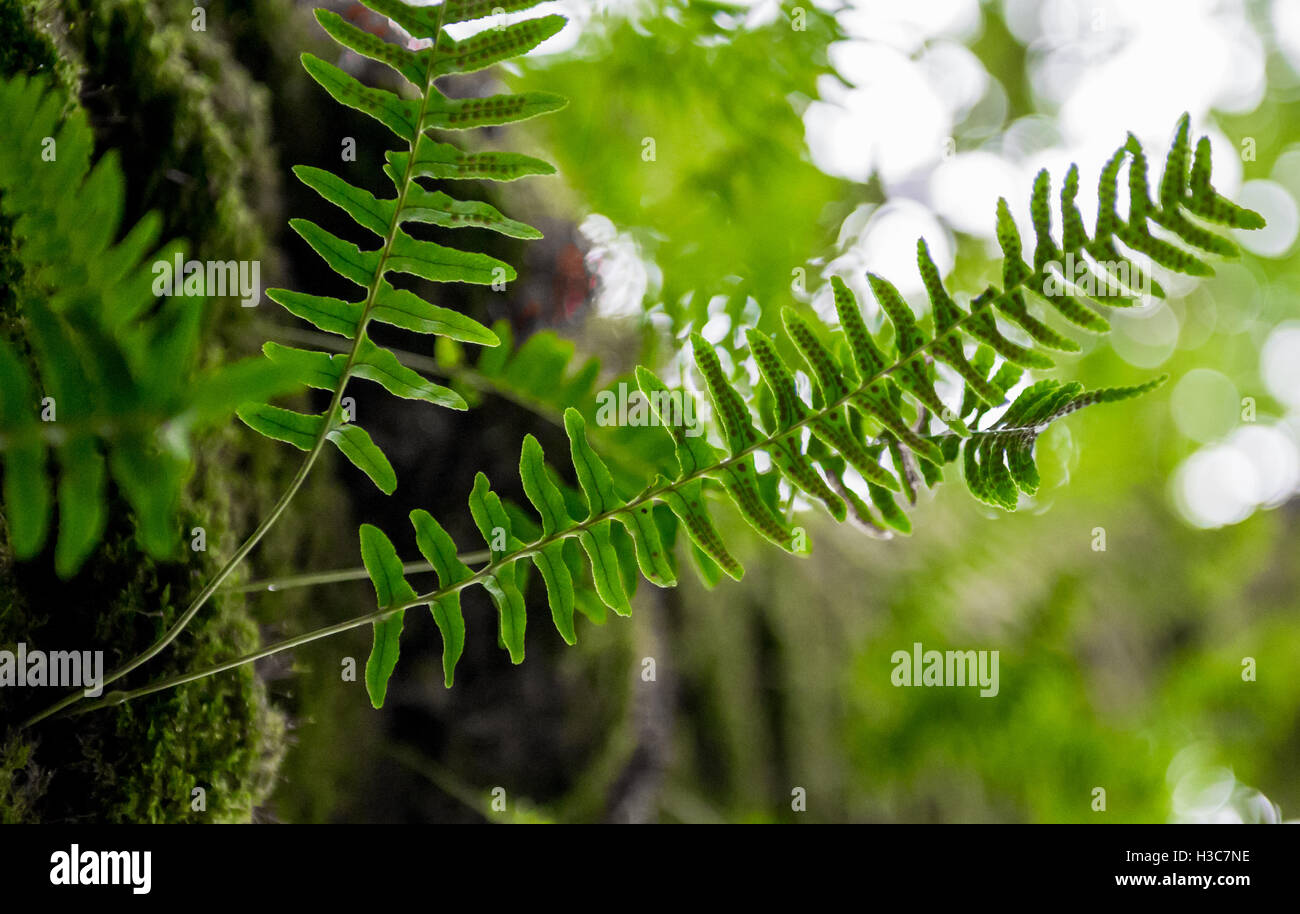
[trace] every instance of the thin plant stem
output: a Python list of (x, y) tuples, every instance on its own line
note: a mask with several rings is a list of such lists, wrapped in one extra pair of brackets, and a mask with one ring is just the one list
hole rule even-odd
[(500, 820), (488, 814), (486, 810), (486, 803), (476, 797), (473, 790), (464, 784), (449, 771), (406, 745), (397, 745), (388, 747), (384, 753), (413, 772), (425, 778), (445, 794), (483, 818), (484, 822), (490, 824), (499, 824)]
[[(261, 580), (226, 588), (224, 592), (244, 594), (267, 592), (278, 592), (291, 589), (367, 579), (368, 573), (363, 566), (352, 568), (301, 574)], [(434, 566), (424, 561), (403, 563), (402, 570), (404, 574), (420, 574), (435, 571)], [(460, 561), (469, 564), (488, 560), (492, 556), (488, 550), (457, 555)]]

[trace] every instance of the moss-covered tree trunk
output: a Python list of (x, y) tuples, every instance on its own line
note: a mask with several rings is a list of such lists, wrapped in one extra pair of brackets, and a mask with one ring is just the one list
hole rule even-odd
[[(280, 67), (253, 25), (287, 16), (288, 5), (278, 1), (210, 3), (207, 31), (194, 30), (188, 6), (147, 0), (0, 0), (0, 75), (51, 73), (70, 106), (84, 106), (96, 131), (97, 151), (119, 149), (128, 181), (127, 224), (153, 209), (164, 216), (164, 236), (189, 238), (196, 259), (262, 260), (265, 277), (278, 270), (265, 237), (278, 218), (278, 163), (270, 144), (271, 94), (249, 71), (239, 54), (250, 55), (264, 74), (295, 72), (287, 60)], [(17, 732), (12, 725), (61, 696), (59, 689), (0, 689), (0, 718), (7, 730), (0, 753), (0, 822), (152, 822), (249, 820), (271, 791), (284, 744), (285, 717), (269, 705), (267, 685), (251, 667), (115, 709)], [(56, 578), (49, 553), (25, 563), (13, 562), (0, 521), (0, 645), (59, 650), (104, 650), (105, 671), (147, 647), (167, 628), (277, 493), (289, 472), (273, 449), (230, 430), (202, 440), (176, 536), (186, 544), (179, 562), (155, 563), (135, 545), (132, 519), (117, 499), (101, 546), (73, 579)], [(213, 599), (170, 650), (127, 681), (193, 668), (252, 649), (259, 641), (258, 625), (244, 597), (224, 594)], [(25, 351), (25, 302), (41, 294), (13, 258), (10, 225), (0, 221), (0, 333)], [(204, 357), (215, 361), (246, 345), (251, 314), (232, 299), (208, 301)], [(330, 529), (290, 522), (263, 547), (261, 563), (291, 554), (303, 562), (321, 561)], [(323, 475), (309, 486), (296, 510), (306, 512), (333, 484)], [(195, 527), (205, 530), (207, 550), (188, 549)]]

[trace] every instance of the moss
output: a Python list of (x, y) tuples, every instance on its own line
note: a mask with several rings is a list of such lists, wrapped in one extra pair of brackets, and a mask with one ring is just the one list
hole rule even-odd
[[(269, 142), (269, 113), (298, 117), (307, 104), (326, 105), (322, 93), (311, 93), (296, 57), (315, 25), (288, 0), (216, 0), (208, 6), (208, 33), (189, 30), (190, 5), (152, 0), (0, 0), (0, 32), (10, 72), (55, 71), (72, 104), (88, 110), (98, 150), (119, 149), (127, 180), (126, 225), (153, 209), (164, 215), (166, 237), (187, 237), (196, 258), (262, 260), (264, 280), (284, 272), (265, 243), (268, 232), (281, 232), (279, 163)], [(0, 821), (241, 821), (262, 817), (287, 743), (285, 708), (331, 721), (326, 739), (357, 723), (358, 708), (339, 707), (336, 671), (323, 667), (290, 678), (274, 663), (227, 673), (115, 709), (40, 725), (32, 732), (0, 734)], [(117, 502), (102, 545), (73, 581), (54, 579), (48, 555), (14, 566), (0, 511), (0, 641), (107, 649), (106, 668), (151, 644), (259, 518), (283, 489), (295, 467), (282, 448), (232, 426), (197, 443), (184, 525), (206, 527), (209, 551), (169, 563), (154, 562), (137, 550), (129, 517)], [(258, 611), (266, 610), (277, 637), (291, 618), (293, 631), (345, 616), (345, 591), (283, 593), (254, 605), (228, 594), (213, 600), (169, 649), (123, 683), (129, 686), (232, 657), (259, 643)], [(247, 578), (289, 568), (329, 566), (355, 551), (347, 524), (304, 521), (334, 515), (345, 501), (325, 462), (298, 495), (295, 504), (236, 575)], [(330, 788), (344, 780), (352, 760), (326, 750), (291, 770), (301, 802), (288, 811), (311, 818), (328, 816)], [(252, 313), (227, 299), (208, 306), (204, 357), (214, 362), (248, 351)], [(22, 303), (27, 292), (5, 223), (0, 220), (0, 335), (25, 349)], [(54, 699), (54, 689), (35, 698), (1, 690), (0, 721), (18, 720)], [(207, 810), (191, 809), (193, 788), (204, 788)], [(296, 130), (288, 142), (311, 149), (315, 138)], [(313, 805), (301, 791), (308, 778), (324, 805)], [(315, 762), (333, 758), (326, 773)]]
[[(256, 259), (266, 253), (262, 227), (275, 211), (278, 189), (273, 157), (269, 155), (268, 93), (233, 59), (227, 46), (208, 34), (189, 28), (190, 6), (140, 0), (62, 0), (68, 17), (68, 43), (83, 62), (86, 71), (82, 101), (95, 125), (99, 147), (120, 150), (129, 189), (126, 221), (135, 221), (151, 208), (163, 214), (163, 237), (188, 237), (194, 242), (199, 259)], [(227, 300), (210, 310), (224, 320), (234, 302)]]
[(75, 66), (58, 52), (45, 24), (50, 9), (48, 3), (34, 3), (30, 0), (0, 0), (0, 73), (7, 77), (19, 73), (32, 75), (38, 73), (53, 74), (54, 80), (69, 92), (76, 83)]
[(44, 788), (44, 779), (31, 760), (31, 744), (14, 737), (0, 748), (0, 825), (31, 824), (38, 821), (35, 815), (35, 806)]
[[(48, 772), (39, 788), (24, 796), (11, 789), (4, 803), (46, 821), (162, 822), (247, 820), (268, 792), (283, 743), (283, 722), (269, 707), (264, 686), (249, 669), (214, 677), (111, 710), (47, 723), (28, 740), (10, 740), (0, 766), (27, 771), (20, 787), (35, 784), (40, 769)], [(0, 641), (24, 640), (33, 649), (103, 646), (108, 669), (153, 641), (183, 610), (198, 585), (215, 571), (215, 559), (206, 553), (192, 553), (189, 562), (154, 563), (141, 553), (120, 508), (105, 542), (79, 574), (68, 582), (51, 581), (48, 562), (38, 561), (11, 569), (9, 609), (0, 623)], [(217, 597), (172, 649), (148, 667), (149, 678), (209, 664), (257, 646), (259, 634), (240, 597)], [(28, 715), (53, 699), (58, 692), (14, 691), (3, 696), (6, 720)], [(192, 788), (205, 788), (206, 811), (190, 810)], [(201, 495), (182, 520), (197, 524), (196, 506), (212, 507)]]
[[(6, 75), (54, 70), (65, 87), (81, 84), (68, 103), (84, 102), (96, 131), (98, 151), (119, 147), (128, 173), (128, 225), (150, 208), (163, 213), (169, 234), (192, 238), (198, 257), (257, 260), (266, 254), (262, 228), (276, 208), (275, 164), (268, 152), (267, 96), (214, 37), (188, 31), (188, 11), (146, 0), (0, 0), (0, 43)], [(0, 821), (134, 822), (247, 821), (270, 793), (285, 744), (285, 717), (271, 707), (266, 683), (247, 667), (107, 711), (47, 723), (20, 734), (0, 734)], [(53, 576), (49, 554), (15, 566), (0, 513), (0, 644), (106, 649), (105, 669), (147, 647), (175, 619), (233, 546), (234, 536), (266, 508), (288, 471), (274, 449), (259, 441), (245, 454), (246, 440), (231, 429), (196, 444), (196, 465), (182, 523), (209, 530), (209, 551), (161, 564), (139, 552), (125, 507), (115, 501), (103, 543), (75, 578), (64, 583)], [(132, 685), (229, 658), (259, 644), (258, 626), (243, 597), (215, 597), (170, 649), (125, 682)], [(25, 280), (12, 255), (7, 222), (0, 222), (0, 335), (22, 344)], [(250, 315), (229, 301), (209, 306), (207, 357), (215, 359), (235, 344)], [(55, 690), (6, 690), (0, 693), (0, 721), (19, 720), (56, 698)], [(269, 544), (277, 554), (293, 548), (289, 527)], [(206, 811), (192, 809), (195, 787), (205, 790)], [(58, 22), (56, 43), (41, 26)]]

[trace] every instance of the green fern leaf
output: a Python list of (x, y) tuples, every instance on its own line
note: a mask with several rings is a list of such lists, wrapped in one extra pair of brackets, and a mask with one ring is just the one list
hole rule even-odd
[(438, 142), (422, 134), (417, 140), (414, 161), (410, 152), (392, 151), (386, 153), (387, 164), (384, 169), (394, 184), (400, 186), (403, 175), (409, 173), (411, 177), (423, 177), (444, 180), (479, 180), (512, 181), (523, 177), (555, 174), (555, 168), (541, 159), (516, 153), (502, 152), (467, 153), (452, 144)]
[(397, 486), (396, 475), (389, 461), (363, 428), (351, 423), (331, 429), (326, 436), (351, 463), (366, 474), (380, 491), (387, 495), (393, 494)]
[[(485, 577), (483, 583), (498, 608), (500, 639), (509, 653), (512, 662), (516, 664), (523, 662), (526, 615), (523, 598), (516, 581), (516, 565), (512, 562), (503, 565), (500, 570)], [(512, 535), (509, 520), (497, 495), (490, 491), (487, 477), (480, 472), (476, 477), (469, 501), (472, 516), (491, 552), (495, 564), (511, 552), (518, 550), (523, 544)]]
[(356, 333), (363, 310), (360, 304), (345, 302), (339, 299), (280, 289), (269, 289), (267, 296), (295, 316), (311, 323), (323, 331), (351, 339)]
[(453, 391), (429, 381), (401, 363), (392, 352), (365, 339), (358, 351), (353, 366), (353, 373), (358, 377), (378, 383), (398, 398), (422, 400), (454, 410), (463, 410), (468, 407), (463, 399)]
[(268, 438), (289, 443), (300, 450), (309, 451), (314, 445), (318, 434), (323, 424), (323, 417), (306, 415), (289, 410), (264, 404), (249, 404), (239, 408), (237, 417), (251, 428)]
[[(379, 606), (394, 605), (416, 599), (416, 593), (405, 580), (402, 574), (402, 566), (392, 543), (380, 529), (365, 523), (360, 529), (361, 549), (363, 562), (374, 585)], [(397, 664), (404, 621), (404, 610), (397, 610), (391, 616), (373, 622), (373, 644), (365, 669), (366, 688), (374, 708), (381, 708), (385, 699), (388, 682)]]
[(385, 280), (380, 283), (370, 319), (424, 334), (433, 334), (447, 339), (495, 348), (501, 342), (496, 334), (478, 322), (453, 310), (434, 305), (407, 290), (395, 288)]
[(309, 53), (303, 53), (301, 59), (304, 69), (339, 103), (369, 115), (390, 129), (400, 139), (412, 144), (420, 131), (421, 107), (417, 102), (405, 100), (386, 90), (370, 88), (342, 70)]
[(472, 572), (457, 556), (455, 545), (448, 534), (426, 510), (418, 509), (411, 512), (410, 518), (416, 533), (417, 547), (436, 572), (440, 587), (448, 593), (430, 603), (435, 622), (443, 638), (443, 662), (445, 685), (449, 688), (454, 684), (454, 671), (464, 648), (465, 626), (461, 610), (459, 592), (451, 588), (472, 576)]
[(456, 23), (525, 10), (538, 5), (544, 0), (449, 0), (440, 4), (416, 6), (397, 0), (363, 0), (367, 7), (391, 19), (416, 38), (434, 38), (439, 36), (442, 27)]
[[(542, 448), (536, 438), (530, 435), (525, 437), (520, 464), (520, 475), (525, 493), (542, 519), (542, 535), (550, 537), (572, 522), (565, 505), (563, 494), (547, 474)], [(563, 541), (556, 540), (535, 553), (532, 558), (543, 578), (556, 628), (567, 643), (576, 644), (574, 625), (575, 592), (571, 574), (563, 556)]]
[[(435, 283), (501, 284), (517, 278), (513, 267), (488, 255), (415, 238), (403, 228), (411, 222), (450, 228), (480, 228), (523, 239), (537, 239), (541, 233), (480, 201), (467, 201), (421, 186), (419, 178), (462, 178), (512, 180), (525, 175), (553, 173), (554, 168), (539, 160), (511, 153), (467, 153), (427, 135), (433, 129), (459, 130), (510, 123), (559, 110), (566, 100), (546, 93), (450, 99), (434, 83), (440, 76), (477, 70), (527, 52), (563, 27), (563, 17), (543, 16), (456, 42), (442, 26), (492, 14), (497, 4), (482, 10), (461, 4), (418, 7), (393, 0), (376, 0), (368, 5), (418, 37), (433, 38), (433, 45), (416, 51), (365, 32), (329, 10), (316, 10), (317, 22), (340, 46), (390, 66), (418, 91), (415, 99), (365, 85), (338, 67), (308, 53), (302, 56), (303, 67), (335, 100), (379, 120), (405, 144), (387, 153), (385, 170), (397, 194), (386, 199), (318, 167), (297, 166), (294, 175), (381, 242), (369, 250), (302, 218), (289, 224), (333, 271), (366, 291), (358, 302), (277, 289), (267, 295), (294, 315), (351, 343), (342, 354), (315, 352), (270, 343), (263, 352), (305, 385), (333, 391), (332, 405), (312, 425), (309, 462), (319, 450), (319, 440), (330, 440), (386, 493), (395, 487), (390, 463), (362, 428), (340, 422), (341, 393), (354, 376), (374, 381), (394, 395), (456, 409), (468, 408), (460, 394), (426, 379), (369, 338), (367, 328), (372, 320), (462, 343), (496, 347), (499, 337), (473, 319), (429, 302), (413, 291), (393, 286), (391, 275), (404, 274)], [(254, 430), (302, 446), (303, 419), (293, 419), (286, 432), (283, 413), (243, 410)], [(534, 4), (506, 3), (507, 8), (525, 9)]]
[(462, 41), (455, 41), (444, 33), (439, 37), (436, 48), (431, 53), (435, 61), (435, 68), (439, 74), (468, 73), (484, 69), (497, 63), (526, 53), (559, 32), (567, 21), (561, 16), (549, 15), (483, 31)]

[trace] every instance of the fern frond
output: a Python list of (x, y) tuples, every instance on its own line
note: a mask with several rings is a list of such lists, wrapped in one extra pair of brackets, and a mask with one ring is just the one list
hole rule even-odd
[(170, 298), (154, 310), (154, 263), (169, 261), (182, 250), (175, 243), (156, 251), (161, 220), (151, 212), (118, 240), (126, 182), (111, 150), (91, 166), (93, 136), (83, 110), (75, 107), (65, 119), (62, 98), (41, 78), (0, 81), (0, 120), (15, 130), (0, 147), (0, 209), (14, 218), (15, 254), (31, 292), (19, 297), (30, 354), (0, 340), (0, 448), (4, 469), (4, 504), (10, 544), (18, 559), (31, 559), (45, 546), (55, 503), (59, 513), (54, 567), (62, 578), (74, 574), (100, 540), (106, 521), (107, 486), (112, 479), (135, 514), (141, 546), (156, 558), (173, 556), (180, 538), (174, 519), (186, 473), (191, 431), (226, 420), (240, 403), (285, 392), (293, 383), (284, 370), (256, 359), (204, 373), (196, 372), (201, 306), (192, 299)]
[[(405, 608), (428, 604), (444, 639), (444, 673), (449, 687), (465, 640), (458, 595), (462, 588), (479, 583), (489, 592), (498, 611), (500, 639), (515, 663), (523, 662), (526, 613), (523, 594), (529, 563), (542, 575), (555, 627), (567, 643), (575, 643), (574, 610), (586, 579), (603, 604), (621, 616), (631, 613), (626, 571), (634, 569), (656, 586), (674, 587), (678, 573), (671, 554), (679, 523), (696, 548), (727, 575), (739, 580), (744, 569), (728, 551), (711, 517), (704, 487), (714, 481), (753, 527), (790, 552), (800, 552), (794, 536), (765, 494), (752, 465), (755, 451), (785, 455), (773, 462), (791, 482), (823, 501), (838, 520), (846, 515), (846, 505), (818, 472), (841, 473), (798, 447), (796, 429), (831, 410), (812, 410), (795, 397), (779, 428), (766, 436), (755, 430), (743, 405), (722, 423), (727, 428), (727, 456), (681, 426), (665, 425), (676, 449), (679, 471), (674, 479), (659, 477), (635, 497), (624, 496), (614, 485), (608, 466), (589, 445), (585, 420), (575, 408), (564, 413), (571, 463), (582, 498), (576, 501), (546, 460), (540, 443), (532, 435), (525, 437), (519, 466), (523, 489), (539, 520), (509, 509), (480, 472), (470, 495), (471, 513), (492, 557), (486, 566), (473, 572), (460, 561), (455, 543), (426, 511), (411, 514), (421, 553), (440, 579), (437, 592), (416, 596), (402, 578), (403, 565), (387, 537), (373, 526), (362, 527), (363, 558), (381, 607), (394, 607), (394, 613), (374, 623), (375, 640), (366, 676), (374, 706), (382, 706)], [(1023, 393), (1000, 423), (967, 439), (967, 482), (975, 495), (1012, 510), (1015, 502), (1004, 493), (1005, 482), (1032, 492), (1036, 482), (1032, 451), (1035, 437), (1054, 420), (1084, 406), (1136, 396), (1159, 383), (1083, 393), (1078, 386), (1045, 381)], [(697, 339), (697, 362), (716, 385), (712, 392), (720, 412), (738, 404), (725, 391), (736, 392), (718, 377), (706, 343)], [(872, 495), (887, 525), (900, 526), (907, 520), (884, 488), (873, 485)], [(641, 388), (651, 404), (665, 405), (668, 389), (645, 368), (637, 370)], [(854, 513), (870, 513), (864, 501), (845, 486)], [(586, 556), (585, 571), (570, 548), (576, 543)], [(776, 353), (756, 336), (765, 362)], [(789, 369), (768, 365), (772, 376)], [(621, 531), (631, 549), (616, 540)], [(979, 463), (972, 442), (980, 442)], [(672, 514), (665, 519), (657, 504)]]
[[(672, 442), (677, 465), (673, 476), (659, 475), (633, 497), (619, 491), (606, 464), (589, 445), (584, 417), (572, 407), (563, 416), (581, 501), (570, 498), (532, 435), (525, 438), (519, 467), (524, 491), (539, 520), (509, 510), (480, 473), (470, 497), (471, 514), (491, 552), (491, 561), (475, 572), (462, 564), (447, 533), (424, 511), (412, 516), (426, 558), (439, 575), (439, 590), (413, 596), (391, 543), (377, 527), (362, 528), (363, 556), (376, 589), (380, 613), (367, 675), (372, 703), (382, 705), (405, 608), (430, 604), (444, 637), (444, 671), (449, 686), (465, 632), (446, 600), (475, 583), (488, 589), (498, 609), (500, 638), (515, 663), (523, 661), (526, 618), (522, 581), (531, 562), (543, 577), (556, 629), (571, 644), (581, 569), (566, 546), (581, 545), (596, 595), (618, 615), (630, 612), (624, 571), (631, 566), (657, 586), (672, 586), (677, 578), (670, 550), (680, 523), (696, 549), (719, 569), (737, 580), (744, 570), (727, 549), (709, 513), (705, 491), (720, 491), (759, 534), (790, 553), (807, 552), (805, 533), (788, 522), (791, 499), (778, 491), (780, 480), (823, 505), (836, 520), (851, 518), (874, 532), (910, 532), (911, 522), (896, 496), (914, 504), (920, 485), (935, 486), (947, 464), (961, 456), (967, 487), (978, 500), (1011, 511), (1040, 485), (1033, 451), (1038, 437), (1051, 423), (1083, 407), (1138, 396), (1165, 382), (1163, 377), (1137, 386), (1086, 391), (1078, 384), (1045, 379), (1023, 389), (994, 422), (979, 428), (989, 411), (1002, 406), (1026, 369), (1052, 365), (1040, 349), (1075, 350), (1079, 346), (1030, 312), (1025, 292), (1033, 293), (1078, 328), (1102, 333), (1108, 326), (1100, 314), (1073, 293), (1057, 294), (1048, 286), (1049, 272), (1063, 251), (1082, 257), (1090, 246), (1135, 242), (1160, 264), (1200, 272), (1199, 259), (1150, 232), (1146, 222), (1157, 215), (1176, 226), (1175, 211), (1191, 210), (1195, 190), (1183, 186), (1178, 170), (1188, 154), (1185, 117), (1170, 154), (1160, 209), (1145, 199), (1145, 162), (1132, 139), (1102, 171), (1102, 214), (1091, 242), (1071, 208), (1078, 174), (1072, 168), (1062, 195), (1065, 226), (1059, 246), (1051, 234), (1045, 174), (1035, 181), (1033, 213), (1037, 244), (1032, 268), (1025, 262), (1018, 232), (1004, 201), (998, 206), (998, 236), (1004, 255), (1002, 288), (990, 287), (964, 310), (944, 287), (924, 240), (918, 241), (918, 261), (931, 304), (933, 330), (924, 329), (901, 294), (883, 277), (868, 275), (869, 284), (892, 329), (873, 336), (844, 280), (831, 277), (839, 326), (833, 333), (786, 309), (783, 314), (788, 346), (808, 365), (811, 397), (806, 401), (777, 341), (751, 330), (746, 336), (762, 382), (759, 424), (710, 343), (696, 333), (691, 338), (695, 363), (707, 386), (723, 452), (682, 421), (687, 412), (673, 408), (673, 392), (645, 367), (636, 369), (637, 385)], [(937, 394), (935, 360), (948, 364), (964, 380), (962, 404), (954, 409)], [(1121, 221), (1113, 209), (1117, 162), (1127, 156), (1133, 173), (1129, 219)], [(1247, 226), (1259, 218), (1207, 193), (1203, 179), (1199, 209)], [(998, 317), (1019, 326), (1034, 343), (1024, 347), (1005, 336)], [(612, 533), (620, 526), (629, 538), (635, 557), (622, 556)], [(773, 469), (759, 474), (754, 457), (770, 455)], [(1134, 304), (1130, 296), (1096, 299), (1119, 307)], [(931, 432), (932, 418), (947, 428)]]
[[(768, 496), (754, 468), (753, 453), (766, 450), (783, 476), (824, 503), (837, 519), (845, 518), (848, 508), (826, 479), (834, 479), (858, 516), (870, 517), (871, 508), (842, 481), (843, 465), (799, 447), (798, 429), (843, 408), (842, 403), (813, 410), (790, 391), (779, 427), (769, 435), (758, 432), (737, 392), (723, 379), (707, 341), (696, 339), (697, 361), (707, 380), (726, 433), (727, 455), (671, 420), (666, 388), (648, 369), (637, 369), (642, 393), (660, 414), (676, 450), (679, 470), (673, 480), (661, 476), (633, 498), (620, 493), (605, 462), (591, 448), (582, 414), (570, 407), (564, 416), (573, 470), (582, 498), (576, 503), (547, 462), (540, 443), (531, 434), (524, 439), (519, 468), (524, 491), (540, 522), (509, 509), (480, 472), (470, 495), (471, 513), (492, 557), (486, 566), (473, 572), (459, 560), (455, 543), (426, 511), (411, 513), (420, 550), (439, 578), (439, 590), (416, 596), (402, 578), (403, 565), (387, 537), (373, 526), (362, 527), (363, 558), (381, 607), (393, 607), (394, 613), (374, 623), (375, 641), (366, 676), (374, 706), (382, 706), (405, 608), (428, 604), (444, 639), (444, 672), (449, 687), (465, 638), (458, 593), (476, 583), (487, 589), (497, 608), (501, 641), (516, 664), (523, 661), (526, 620), (523, 593), (529, 563), (542, 575), (555, 627), (567, 643), (575, 643), (574, 611), (586, 573), (568, 547), (576, 543), (585, 554), (592, 587), (602, 603), (620, 616), (631, 613), (625, 572), (631, 567), (656, 586), (674, 587), (678, 575), (670, 552), (680, 523), (696, 548), (727, 575), (739, 580), (744, 570), (727, 549), (710, 515), (705, 487), (715, 481), (752, 527), (789, 552), (804, 551)], [(1000, 422), (967, 438), (967, 480), (973, 494), (1012, 511), (1016, 502), (1005, 494), (1004, 476), (1030, 493), (1037, 486), (1032, 453), (1035, 437), (1054, 420), (1085, 406), (1135, 396), (1161, 383), (1083, 393), (1079, 387), (1046, 380), (1024, 392)], [(885, 487), (869, 482), (870, 496), (887, 525), (902, 528), (907, 520)], [(772, 347), (755, 335), (767, 378), (793, 378)], [(867, 441), (860, 446), (878, 459), (881, 446)], [(935, 444), (945, 462), (956, 457), (955, 447), (948, 455)], [(615, 540), (619, 527), (631, 549)], [(672, 513), (666, 519), (655, 505)]]
[(502, 9), (525, 10), (537, 2), (477, 3), (451, 1), (419, 8), (396, 0), (366, 0), (366, 5), (393, 20), (415, 37), (433, 39), (431, 46), (414, 51), (359, 29), (333, 11), (316, 10), (317, 22), (341, 46), (391, 67), (417, 91), (414, 99), (364, 85), (343, 70), (310, 54), (303, 54), (304, 69), (337, 101), (371, 116), (392, 130), (405, 146), (387, 153), (385, 171), (397, 195), (382, 198), (321, 168), (300, 165), (293, 170), (298, 179), (381, 241), (378, 247), (368, 249), (338, 237), (306, 219), (291, 220), (290, 226), (337, 273), (366, 292), (358, 302), (279, 289), (268, 290), (268, 296), (295, 316), (351, 343), (343, 354), (332, 354), (267, 343), (263, 353), (307, 386), (332, 391), (334, 400), (322, 414), (305, 415), (262, 403), (241, 408), (239, 417), (257, 432), (314, 453), (328, 440), (388, 495), (398, 483), (387, 457), (360, 427), (348, 422), (339, 410), (343, 389), (355, 377), (375, 382), (394, 395), (457, 410), (468, 407), (459, 393), (426, 379), (368, 337), (368, 324), (376, 321), (462, 343), (491, 347), (500, 343), (495, 333), (467, 316), (432, 303), (390, 281), (391, 274), (404, 274), (435, 283), (501, 284), (515, 279), (515, 269), (494, 257), (414, 238), (404, 227), (414, 222), (451, 229), (479, 228), (522, 239), (538, 239), (542, 233), (482, 202), (461, 200), (424, 186), (416, 179), (463, 180), (507, 180), (555, 171), (547, 162), (511, 153), (468, 153), (431, 137), (430, 131), (467, 129), (511, 123), (559, 110), (567, 101), (545, 92), (451, 100), (434, 83), (441, 76), (472, 72), (526, 53), (564, 26), (559, 15), (535, 18), (456, 41), (442, 27), (487, 16)]

